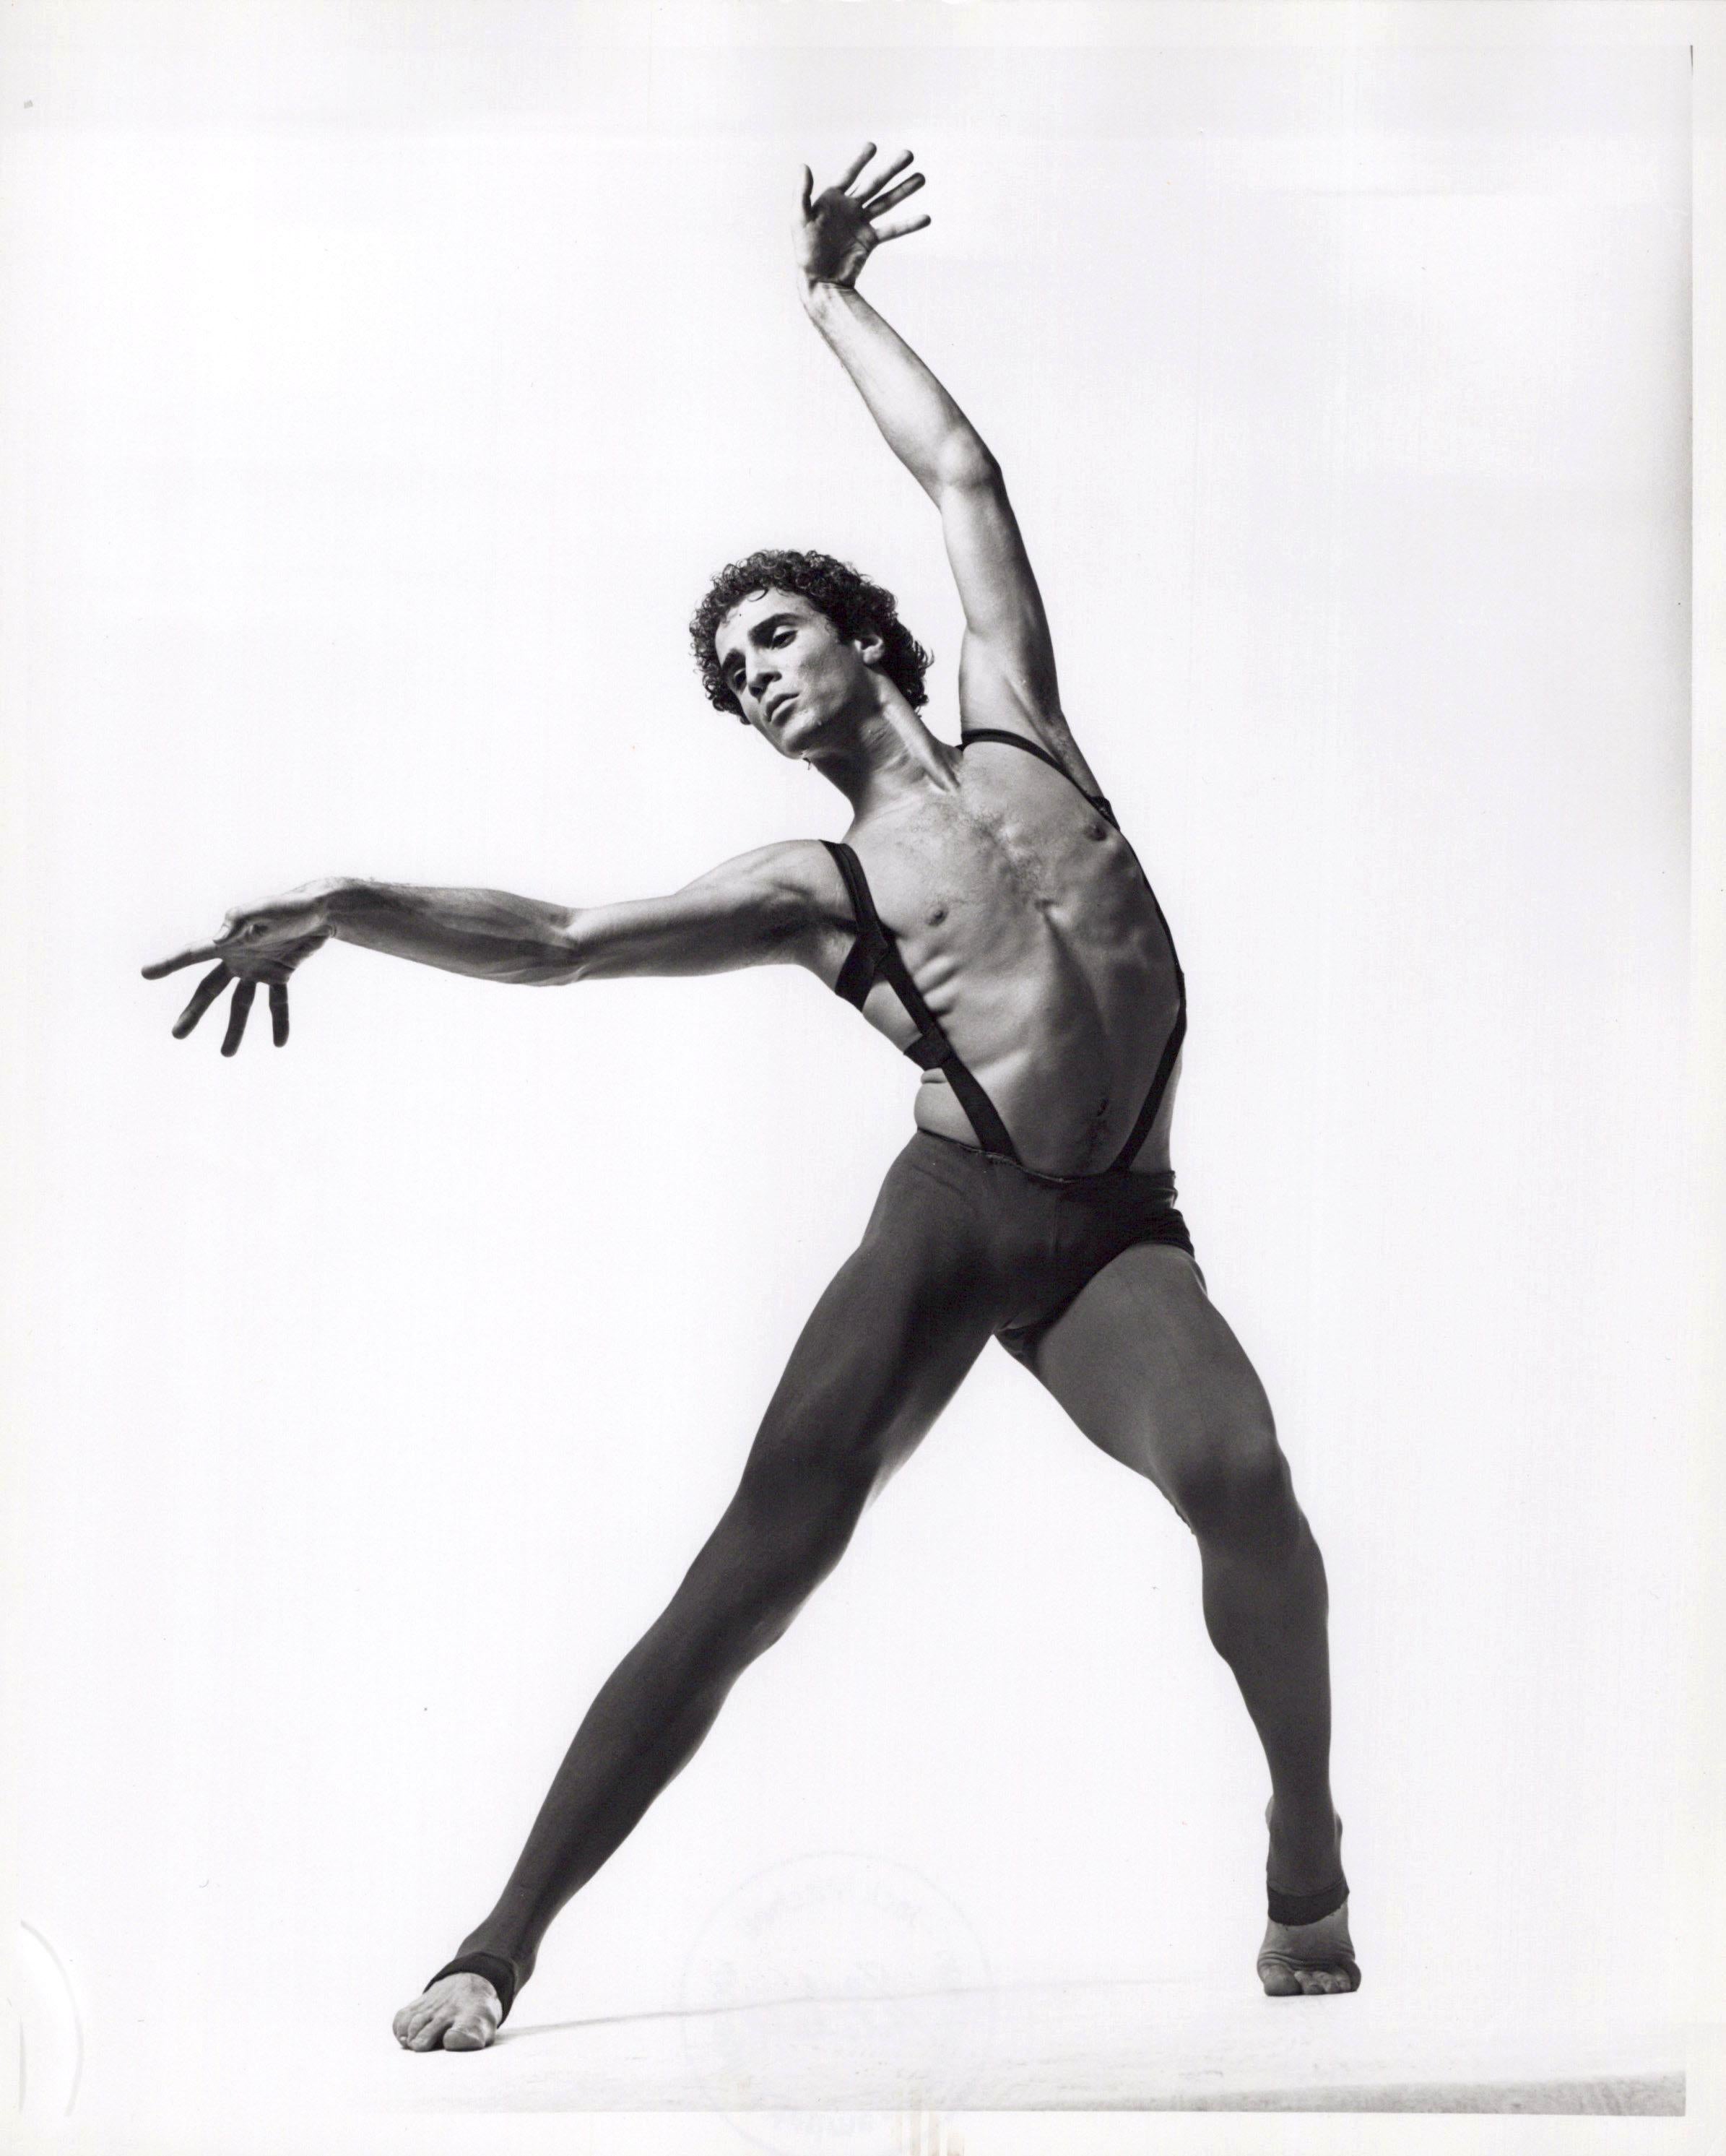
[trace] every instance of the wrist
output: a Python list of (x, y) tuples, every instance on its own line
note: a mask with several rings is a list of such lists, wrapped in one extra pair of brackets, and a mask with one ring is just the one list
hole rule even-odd
[(304, 887), (304, 896), (317, 908), (320, 927), (339, 937), (344, 921), (363, 886), (358, 880), (343, 877), (331, 877), (319, 880)]
[(849, 282), (819, 276), (801, 268), (798, 272), (802, 300), (806, 311), (814, 315), (843, 304), (841, 295), (853, 290)]

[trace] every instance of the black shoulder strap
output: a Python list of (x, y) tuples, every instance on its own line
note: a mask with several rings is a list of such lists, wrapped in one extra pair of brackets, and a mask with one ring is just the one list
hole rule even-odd
[(888, 950), (887, 933), (879, 920), (861, 865), (851, 847), (840, 842), (822, 841), (837, 866), (847, 887), (856, 934), (835, 985), (835, 992), (860, 1010), (882, 970)]
[(1067, 779), (1112, 824), (1119, 825), (1112, 808), (1105, 797), (1085, 793), (1064, 764), (1040, 744), (1025, 736), (998, 729), (979, 728), (961, 733), (960, 746), (962, 749), (978, 741), (998, 742), (1014, 747), (1036, 757)]
[(940, 1070), (964, 1110), (981, 1148), (1017, 1162), (1018, 1157), (1005, 1124), (979, 1082), (959, 1058), (912, 978), (894, 937), (880, 921), (860, 861), (848, 844), (823, 840), (838, 867), (850, 898), (857, 934), (836, 983), (836, 992), (860, 1009), (877, 979), (888, 981), (918, 1032), (904, 1052), (922, 1068)]

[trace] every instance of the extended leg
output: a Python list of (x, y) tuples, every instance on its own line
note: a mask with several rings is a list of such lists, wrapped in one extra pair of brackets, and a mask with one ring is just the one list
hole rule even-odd
[[(1330, 1718), (1325, 1574), (1319, 1548), (1297, 1502), (1262, 1388), (1234, 1335), (1208, 1299), (1193, 1261), (1177, 1249), (1139, 1245), (1106, 1266), (1043, 1337), (1033, 1363), (1039, 1378), (1099, 1447), (1156, 1483), (1191, 1528), (1201, 1551), (1205, 1619), (1212, 1641), (1231, 1666), (1264, 1748), (1273, 1784), (1268, 1881), (1275, 1896), (1330, 1900), (1341, 1877), (1339, 1833), (1329, 1784)], [(1277, 1993), (1354, 1988), (1344, 1907), (1309, 1923), (1273, 1923), (1260, 1964), (1267, 1989)], [(1304, 1915), (1295, 1898), (1283, 1913)]]
[[(989, 1317), (878, 1209), (863, 1245), (834, 1279), (805, 1327), (755, 1441), (735, 1496), (663, 1614), (602, 1688), (576, 1733), (497, 1906), (463, 1943), (459, 1956), (495, 1956), (517, 1984), (526, 1980), (551, 1919), (617, 1848), (662, 1789), (691, 1758), (742, 1671), (784, 1631), (807, 1597), (838, 1561), (868, 1502), (926, 1431), (989, 1337)], [(472, 1974), (443, 1978), (396, 2018), (397, 2037), (412, 2049), (474, 2048), (489, 2041), (499, 2018), (493, 1985)]]

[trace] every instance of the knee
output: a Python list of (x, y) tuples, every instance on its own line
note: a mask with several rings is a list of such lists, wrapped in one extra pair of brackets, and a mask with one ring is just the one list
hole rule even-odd
[(1176, 1507), (1202, 1544), (1267, 1555), (1284, 1548), (1304, 1532), (1304, 1521), (1294, 1498), (1289, 1469), (1268, 1414), (1198, 1433), (1170, 1491)]
[(809, 1596), (843, 1555), (867, 1500), (867, 1490), (848, 1486), (800, 1490), (796, 1503), (766, 1502), (746, 1490), (741, 1492), (699, 1560), (697, 1569), (706, 1575), (708, 1605), (733, 1657), (747, 1661), (778, 1640)]

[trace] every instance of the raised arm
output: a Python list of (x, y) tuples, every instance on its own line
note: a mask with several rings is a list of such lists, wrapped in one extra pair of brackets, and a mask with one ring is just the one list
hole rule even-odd
[(797, 235), (806, 311), (852, 378), (888, 444), (935, 504), (966, 622), (959, 678), (964, 723), (1026, 732), (1058, 753), (1088, 789), (1095, 782), (1073, 743), (1062, 710), (1047, 617), (999, 467), (976, 429), (927, 366), (855, 289), (855, 280), (875, 246), (928, 225), (927, 215), (881, 221), (922, 183), (920, 175), (897, 177), (911, 162), (909, 151), (866, 177), (875, 149), (868, 144), (837, 184), (817, 194), (806, 167)]
[(223, 1054), (238, 1050), (259, 983), (268, 984), (277, 1045), (288, 1039), (287, 982), (296, 967), (331, 938), (486, 980), (534, 986), (628, 976), (702, 974), (776, 962), (817, 965), (829, 931), (837, 929), (843, 896), (826, 853), (813, 841), (773, 845), (725, 863), (668, 896), (576, 909), (489, 890), (420, 887), (334, 878), (230, 913), (221, 936), (143, 970), (151, 980), (195, 963), (214, 960), (172, 1030), (183, 1039), (232, 981), (235, 988)]

